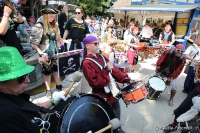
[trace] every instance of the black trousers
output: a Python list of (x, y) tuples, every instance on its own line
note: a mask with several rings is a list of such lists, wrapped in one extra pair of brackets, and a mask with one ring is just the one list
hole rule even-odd
[(179, 107), (174, 110), (174, 113), (176, 118), (180, 116), (182, 114), (188, 111), (191, 107), (192, 105), (193, 107), (192, 98), (200, 94), (195, 88), (191, 93), (188, 94), (188, 95), (184, 100), (179, 106)]

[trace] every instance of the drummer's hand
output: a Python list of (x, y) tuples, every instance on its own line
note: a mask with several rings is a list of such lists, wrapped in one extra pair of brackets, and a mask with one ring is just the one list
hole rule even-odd
[(173, 79), (174, 78), (168, 77), (167, 79), (167, 83), (168, 81), (170, 83)]
[(130, 80), (130, 83), (134, 83), (138, 82), (138, 80)]
[(112, 62), (107, 62), (107, 65), (106, 66), (109, 71), (111, 71), (114, 67)]
[(58, 103), (61, 99), (65, 101), (70, 97), (69, 93), (67, 97), (64, 96), (65, 92), (63, 91), (57, 92), (57, 91), (53, 93), (53, 98), (52, 99), (56, 102)]

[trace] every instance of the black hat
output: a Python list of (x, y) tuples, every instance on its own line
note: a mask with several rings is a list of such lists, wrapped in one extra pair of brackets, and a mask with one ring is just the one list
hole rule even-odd
[(47, 6), (45, 7), (39, 11), (43, 14), (48, 14), (52, 13), (53, 14), (57, 14), (58, 12), (56, 9), (51, 6)]

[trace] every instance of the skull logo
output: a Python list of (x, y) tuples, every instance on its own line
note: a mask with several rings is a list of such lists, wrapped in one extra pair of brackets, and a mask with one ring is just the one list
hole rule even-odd
[(68, 67), (72, 65), (74, 59), (73, 58), (69, 58), (68, 61)]

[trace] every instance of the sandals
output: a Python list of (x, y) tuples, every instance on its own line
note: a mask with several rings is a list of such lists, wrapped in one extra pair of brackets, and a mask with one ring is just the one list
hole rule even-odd
[(169, 99), (168, 104), (168, 105), (172, 107), (173, 105), (174, 107), (173, 101), (170, 101)]

